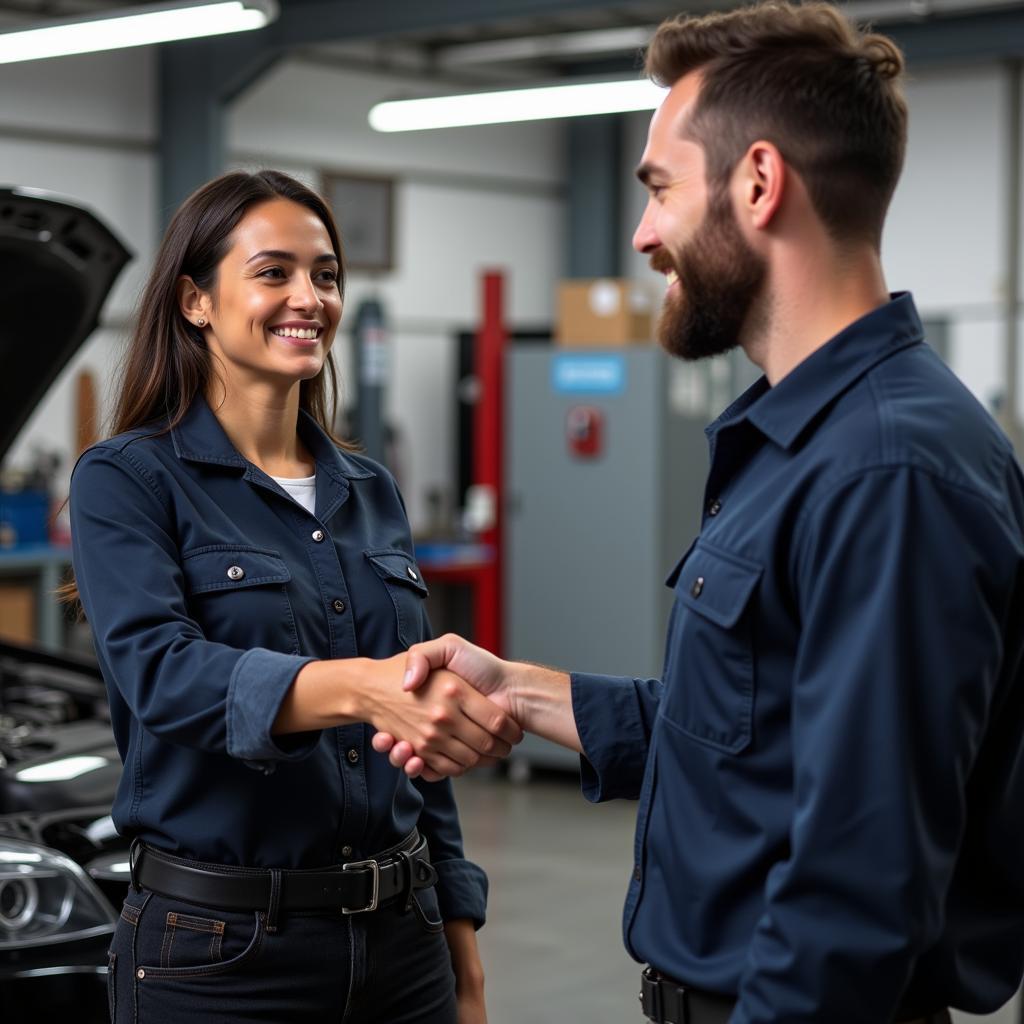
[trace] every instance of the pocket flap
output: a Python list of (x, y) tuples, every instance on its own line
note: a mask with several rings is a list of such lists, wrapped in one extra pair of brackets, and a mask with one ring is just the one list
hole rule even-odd
[(186, 552), (183, 556), (183, 567), (188, 593), (195, 594), (217, 590), (238, 589), (272, 583), (285, 583), (291, 580), (290, 571), (278, 552), (261, 548), (214, 545)]
[(737, 623), (763, 572), (763, 568), (757, 564), (730, 553), (713, 551), (698, 544), (693, 549), (683, 564), (677, 568), (676, 593), (680, 600), (692, 610), (723, 628), (730, 628)]
[(386, 551), (366, 551), (365, 556), (381, 579), (386, 583), (399, 582), (414, 589), (425, 597), (429, 592), (414, 558), (406, 552), (397, 550)]

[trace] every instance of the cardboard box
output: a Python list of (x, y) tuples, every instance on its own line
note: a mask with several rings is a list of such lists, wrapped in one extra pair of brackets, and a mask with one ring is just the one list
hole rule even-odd
[(35, 620), (36, 614), (34, 589), (30, 586), (22, 584), (4, 583), (0, 585), (0, 638), (13, 642), (33, 643), (36, 639)]
[(652, 310), (653, 304), (650, 292), (632, 280), (617, 278), (565, 280), (558, 285), (556, 343), (563, 346), (576, 347), (602, 347), (651, 342), (653, 336)]

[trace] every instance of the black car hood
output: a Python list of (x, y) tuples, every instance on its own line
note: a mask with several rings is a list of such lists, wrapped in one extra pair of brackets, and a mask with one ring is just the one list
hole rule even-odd
[(4, 458), (22, 426), (68, 362), (97, 325), (100, 309), (121, 270), (132, 256), (128, 249), (93, 213), (67, 199), (33, 189), (0, 186), (0, 364), (0, 461)]

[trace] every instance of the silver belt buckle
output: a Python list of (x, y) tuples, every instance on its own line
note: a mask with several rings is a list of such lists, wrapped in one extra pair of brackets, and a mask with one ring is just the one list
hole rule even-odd
[(352, 909), (342, 907), (342, 914), (347, 916), (362, 913), (375, 911), (378, 907), (379, 903), (380, 875), (380, 865), (378, 861), (372, 859), (346, 863), (342, 865), (342, 870), (347, 872), (365, 868), (371, 868), (373, 880), (370, 902), (366, 907)]

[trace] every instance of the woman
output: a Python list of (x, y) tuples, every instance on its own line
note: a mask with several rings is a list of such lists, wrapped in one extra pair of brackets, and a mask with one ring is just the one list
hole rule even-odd
[(355, 1024), (480, 1024), (486, 1020), (475, 930), (484, 919), (486, 878), (464, 857), (453, 795), (447, 785), (412, 782), (369, 749), (374, 728), (426, 742), (440, 764), (461, 770), (487, 754), (503, 754), (519, 734), (488, 702), (453, 677), (437, 677), (427, 700), (401, 693), (402, 650), (427, 636), (424, 595), (400, 495), (386, 470), (330, 438), (335, 379), (328, 355), (342, 311), (343, 268), (336, 226), (321, 197), (282, 173), (227, 173), (194, 193), (173, 218), (156, 258), (123, 371), (113, 437), (84, 453), (71, 478), (71, 508), (76, 582), (109, 690), (112, 720), (124, 770), (112, 814), (121, 833), (133, 837), (132, 882), (110, 950), (109, 996), (114, 1021), (346, 1021)]

